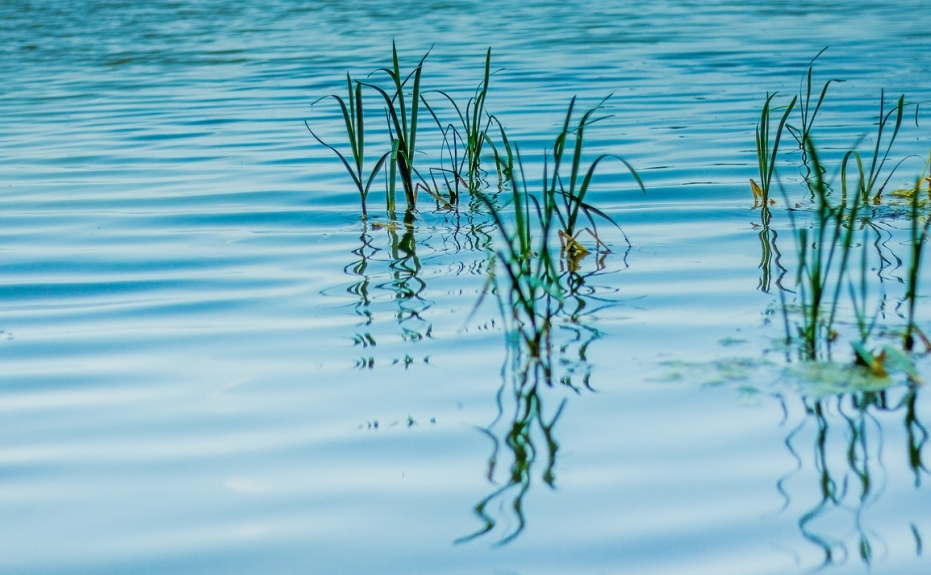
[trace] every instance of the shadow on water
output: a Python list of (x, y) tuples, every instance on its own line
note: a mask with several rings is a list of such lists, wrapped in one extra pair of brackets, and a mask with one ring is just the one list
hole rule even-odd
[[(923, 460), (923, 451), (929, 439), (928, 430), (915, 411), (920, 387), (909, 385), (902, 393), (895, 390), (862, 391), (824, 397), (779, 398), (788, 416), (790, 402), (799, 401), (805, 417), (786, 436), (785, 445), (796, 463), (796, 468), (776, 483), (785, 500), (784, 510), (789, 508), (793, 499), (809, 501), (812, 490), (816, 493), (816, 503), (801, 514), (797, 522), (801, 535), (822, 553), (817, 570), (846, 563), (853, 554), (868, 568), (886, 544), (879, 534), (870, 529), (865, 517), (867, 510), (878, 503), (886, 484), (887, 475), (899, 473), (899, 469), (888, 469), (883, 462), (883, 452), (891, 447), (885, 444), (882, 421), (895, 413), (902, 416), (908, 470), (917, 490), (928, 471)], [(818, 484), (793, 488), (788, 485), (806, 470), (813, 470)], [(915, 522), (908, 525), (914, 539), (915, 554), (922, 555), (922, 535)]]

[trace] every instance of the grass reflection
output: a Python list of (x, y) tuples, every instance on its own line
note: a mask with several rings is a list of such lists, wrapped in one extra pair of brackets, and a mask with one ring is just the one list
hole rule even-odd
[[(890, 476), (896, 476), (900, 470), (887, 468), (882, 454), (890, 448), (884, 437), (883, 423), (892, 413), (900, 414), (905, 433), (902, 448), (907, 454), (906, 463), (917, 489), (928, 472), (922, 455), (930, 434), (915, 411), (920, 387), (911, 384), (902, 391), (885, 389), (860, 391), (824, 397), (801, 397), (804, 419), (786, 436), (785, 445), (796, 462), (796, 469), (778, 481), (777, 487), (786, 499), (786, 509), (794, 500), (809, 500), (812, 484), (793, 491), (788, 485), (806, 470), (814, 471), (816, 502), (801, 513), (797, 522), (802, 537), (821, 551), (818, 569), (846, 564), (853, 556), (869, 568), (885, 544), (881, 536), (868, 525), (867, 511), (879, 502)], [(922, 534), (914, 522), (908, 526), (915, 540), (916, 554), (922, 552)]]
[[(353, 310), (360, 320), (352, 337), (354, 344), (365, 350), (364, 355), (357, 360), (356, 365), (360, 368), (374, 368), (376, 359), (369, 352), (378, 345), (378, 335), (374, 325), (377, 311), (386, 307), (379, 304), (387, 293), (393, 303), (394, 310), (390, 312), (400, 329), (400, 338), (406, 342), (415, 342), (432, 337), (432, 325), (424, 316), (424, 311), (431, 307), (432, 302), (426, 298), (427, 284), (421, 277), (422, 265), (417, 253), (418, 244), (415, 233), (415, 222), (413, 214), (407, 214), (402, 222), (392, 221), (385, 224), (363, 221), (358, 246), (352, 253), (357, 259), (344, 268), (344, 273), (356, 280), (345, 289), (355, 299)], [(408, 354), (403, 359), (405, 367), (414, 361)], [(385, 240), (377, 241), (377, 236), (382, 234)]]
[(761, 247), (761, 259), (759, 267), (761, 274), (757, 288), (764, 293), (771, 293), (774, 276), (777, 287), (783, 289), (781, 282), (788, 270), (782, 265), (781, 260), (782, 255), (777, 245), (778, 233), (776, 229), (771, 226), (772, 214), (770, 207), (764, 204), (761, 209), (761, 218), (760, 231), (758, 235)]
[(495, 484), (501, 460), (507, 458), (509, 462), (503, 483), (474, 506), (475, 515), (482, 521), (482, 527), (472, 534), (458, 539), (455, 543), (463, 543), (490, 533), (500, 525), (505, 524), (508, 531), (497, 543), (502, 546), (517, 538), (526, 526), (524, 499), (532, 486), (535, 467), (543, 465), (541, 479), (547, 486), (554, 487), (556, 457), (559, 446), (554, 434), (554, 428), (567, 401), (563, 398), (551, 415), (547, 415), (544, 406), (545, 393), (543, 388), (552, 386), (548, 367), (535, 358), (528, 362), (518, 354), (508, 358), (509, 367), (503, 370), (504, 381), (496, 397), (498, 413), (493, 422), (481, 431), (493, 442), (493, 449), (488, 461), (487, 480)]
[(431, 336), (432, 326), (421, 314), (432, 304), (423, 297), (427, 285), (420, 276), (422, 266), (417, 254), (417, 245), (414, 232), (414, 214), (408, 211), (404, 217), (402, 233), (398, 234), (399, 226), (387, 227), (391, 260), (389, 266), (391, 273), (391, 282), (384, 287), (393, 292), (397, 305), (396, 320), (402, 331), (404, 341), (415, 342)]
[[(886, 190), (896, 172), (909, 157), (893, 162), (890, 154), (903, 125), (906, 110), (914, 107), (917, 126), (919, 105), (907, 103), (903, 94), (889, 110), (884, 91), (880, 95), (873, 149), (860, 152), (862, 137), (845, 152), (832, 174), (832, 162), (822, 158), (814, 139), (814, 123), (834, 79), (826, 82), (813, 104), (813, 63), (824, 51), (812, 58), (798, 95), (780, 107), (773, 94), (767, 94), (756, 132), (756, 148), (760, 185), (750, 179), (755, 208), (761, 204), (761, 254), (759, 290), (770, 293), (775, 272), (788, 342), (797, 344), (800, 360), (831, 360), (833, 343), (838, 339), (846, 311), (841, 297), (848, 293), (859, 335), (851, 340), (857, 361), (881, 371), (888, 346), (872, 351), (867, 346), (881, 307), (873, 305), (868, 296), (866, 234), (861, 245), (856, 244), (857, 230), (868, 228), (877, 230), (902, 219), (909, 224), (905, 278), (898, 278), (906, 287), (901, 301), (905, 312), (902, 349), (912, 351), (917, 336), (931, 351), (931, 344), (914, 322), (922, 253), (928, 230), (928, 201), (924, 199), (930, 161), (910, 189)], [(776, 170), (784, 130), (795, 138), (800, 156), (801, 186), (809, 198), (797, 203), (791, 200)], [(789, 289), (780, 282), (787, 271), (780, 262), (771, 208), (776, 202), (772, 197), (773, 183), (778, 184), (786, 207), (778, 212), (790, 228), (794, 241), (794, 284)], [(879, 281), (893, 260), (897, 270), (904, 261), (877, 239), (875, 245), (879, 260)], [(857, 250), (861, 252), (859, 279), (854, 272)], [(790, 120), (797, 109), (798, 122)]]
[[(603, 334), (591, 324), (593, 312), (611, 303), (600, 296), (597, 289), (588, 282), (603, 272), (603, 260), (592, 269), (583, 270), (574, 266), (558, 276), (557, 281), (565, 290), (558, 306), (552, 302), (537, 311), (546, 317), (534, 324), (542, 331), (531, 338), (523, 331), (507, 331), (507, 355), (502, 370), (502, 383), (496, 395), (497, 416), (481, 431), (493, 444), (486, 475), (488, 481), (499, 486), (476, 504), (474, 511), (482, 525), (478, 530), (455, 541), (462, 543), (488, 535), (497, 529), (503, 533), (496, 545), (504, 545), (516, 539), (526, 527), (525, 502), (537, 475), (544, 485), (554, 488), (556, 479), (555, 469), (559, 447), (555, 429), (567, 401), (565, 393), (576, 394), (585, 389), (591, 390), (591, 366), (587, 360), (587, 349)], [(500, 292), (496, 292), (502, 307), (507, 304)]]

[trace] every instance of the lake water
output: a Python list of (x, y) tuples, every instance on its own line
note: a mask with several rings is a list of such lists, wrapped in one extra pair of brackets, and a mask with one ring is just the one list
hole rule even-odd
[[(882, 89), (888, 110), (903, 92), (909, 105), (890, 162), (907, 157), (888, 187), (909, 186), (922, 171), (931, 143), (924, 106), (931, 101), (930, 14), (924, 2), (652, 2), (330, 2), (211, 0), (137, 2), (8, 0), (0, 4), (0, 422), (0, 570), (4, 573), (153, 573), (660, 574), (921, 573), (929, 569), (928, 393), (896, 373), (877, 390), (803, 364), (779, 343), (784, 334), (779, 285), (794, 290), (792, 231), (781, 194), (772, 214), (785, 276), (763, 274), (759, 223), (747, 180), (758, 177), (753, 132), (768, 91), (785, 106), (815, 55), (815, 86), (834, 78), (814, 132), (832, 170), (849, 146), (872, 150)], [(488, 251), (498, 232), (480, 208), (439, 209), (423, 195), (411, 225), (390, 224), (380, 183), (369, 197), (370, 221), (361, 221), (358, 195), (338, 159), (309, 135), (304, 120), (327, 142), (345, 143), (336, 102), (317, 98), (345, 91), (345, 72), (359, 78), (390, 63), (392, 39), (407, 71), (428, 51), (422, 85), (466, 101), (481, 79), (486, 48), (491, 47), (493, 75), (487, 105), (519, 145), (532, 184), (574, 95), (585, 109), (611, 94), (602, 120), (587, 131), (588, 152), (622, 155), (644, 179), (643, 195), (618, 161), (603, 163), (590, 200), (623, 228), (598, 227), (612, 253), (582, 260), (579, 318), (555, 318), (552, 382), (513, 372), (499, 311), (490, 295), (476, 308), (489, 272)], [(902, 329), (909, 243), (904, 219), (880, 215), (864, 237), (880, 331)], [(791, 203), (806, 202), (788, 136), (780, 174)], [(917, 325), (929, 330), (931, 274), (921, 273)], [(439, 152), (436, 127), (423, 122), (424, 166)], [(841, 335), (836, 366), (849, 362), (850, 346)], [(918, 355), (916, 368), (927, 380), (931, 365)], [(382, 130), (375, 112), (368, 119), (375, 139)]]

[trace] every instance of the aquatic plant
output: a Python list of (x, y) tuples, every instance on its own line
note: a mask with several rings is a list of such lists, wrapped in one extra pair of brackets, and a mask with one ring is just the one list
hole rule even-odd
[[(503, 241), (503, 247), (497, 250), (495, 256), (496, 266), (492, 265), (488, 284), (478, 303), (493, 285), (503, 317), (508, 327), (509, 337), (516, 338), (518, 345), (525, 347), (530, 358), (537, 360), (546, 358), (550, 342), (550, 333), (553, 307), (559, 305), (562, 295), (558, 272), (550, 248), (550, 237), (554, 214), (552, 209), (542, 209), (539, 200), (528, 192), (518, 150), (510, 145), (502, 130), (507, 167), (507, 172), (510, 176), (510, 204), (514, 222), (506, 221), (504, 211), (487, 194), (479, 193), (479, 197), (486, 205)], [(494, 268), (499, 266), (504, 275), (503, 283)]]
[[(906, 104), (903, 95), (892, 110), (886, 110), (884, 91), (881, 98), (874, 146), (866, 162), (855, 147), (845, 153), (840, 164), (840, 198), (832, 198), (833, 191), (815, 146), (812, 131), (815, 120), (824, 103), (829, 87), (836, 79), (825, 82), (818, 93), (813, 90), (813, 65), (824, 49), (810, 62), (798, 95), (786, 106), (775, 132), (771, 134), (773, 94), (767, 94), (755, 136), (760, 185), (751, 180), (755, 208), (762, 204), (760, 241), (762, 248), (760, 289), (767, 292), (771, 284), (775, 233), (771, 226), (772, 218), (770, 193), (783, 128), (792, 134), (801, 149), (801, 173), (810, 198), (811, 210), (806, 210), (799, 205), (793, 210), (786, 199), (789, 222), (796, 240), (796, 281), (799, 318), (797, 334), (790, 333), (789, 308), (785, 299), (785, 290), (780, 290), (787, 340), (799, 339), (802, 358), (811, 360), (830, 357), (831, 344), (838, 335), (834, 328), (841, 294), (845, 285), (849, 293), (859, 338), (853, 344), (856, 361), (881, 371), (885, 347), (877, 353), (869, 351), (867, 344), (882, 307), (877, 305), (870, 313), (869, 287), (866, 251), (861, 252), (859, 280), (854, 280), (847, 268), (853, 247), (853, 232), (858, 223), (866, 228), (877, 229), (888, 212), (862, 209), (869, 203), (879, 204), (886, 186), (904, 159), (899, 161), (891, 170), (884, 170), (902, 123)], [(908, 286), (904, 299), (909, 308), (905, 339), (906, 350), (913, 346), (914, 308), (921, 251), (927, 228), (919, 225), (918, 203), (914, 201), (908, 216), (911, 223), (912, 262), (908, 272)], [(788, 120), (798, 102), (799, 123), (793, 126)], [(796, 214), (811, 213), (811, 220), (800, 226)], [(880, 253), (881, 263), (887, 262)]]
[[(584, 129), (596, 121), (593, 117), (605, 100), (585, 112), (575, 126), (572, 122), (576, 99), (571, 100), (560, 132), (543, 162), (542, 190), (535, 194), (529, 189), (519, 149), (511, 143), (502, 125), (496, 121), (501, 142), (494, 150), (500, 173), (506, 180), (507, 202), (501, 203), (502, 193), (493, 195), (476, 190), (472, 193), (482, 201), (498, 231), (499, 245), (492, 258), (489, 278), (480, 300), (493, 292), (506, 329), (507, 357), (502, 374), (506, 381), (497, 395), (498, 415), (484, 432), (495, 444), (489, 463), (488, 477), (491, 481), (504, 448), (512, 457), (507, 480), (473, 508), (483, 525), (478, 531), (457, 541), (462, 543), (491, 532), (499, 522), (488, 508), (494, 501), (506, 501), (517, 525), (498, 542), (502, 545), (518, 537), (525, 525), (523, 501), (532, 484), (532, 472), (541, 454), (547, 455), (541, 479), (552, 488), (555, 481), (554, 469), (558, 445), (552, 431), (566, 403), (564, 398), (552, 416), (545, 415), (543, 388), (553, 386), (555, 376), (553, 333), (554, 323), (563, 318), (573, 337), (559, 347), (560, 387), (577, 392), (572, 376), (581, 373), (583, 387), (590, 388), (585, 351), (600, 334), (581, 320), (590, 293), (582, 293), (586, 276), (578, 271), (579, 250), (567, 257), (568, 271), (560, 273), (554, 251), (554, 230), (578, 244), (579, 216), (589, 219), (591, 236), (605, 249), (594, 228), (593, 215), (614, 221), (584, 200), (596, 168), (608, 155), (597, 157), (586, 170), (581, 166)], [(506, 419), (504, 403), (510, 397), (514, 415)], [(623, 159), (641, 190), (644, 186), (631, 166)], [(571, 310), (565, 306), (567, 297), (575, 303)], [(565, 151), (572, 149), (571, 160), (564, 160)], [(565, 357), (571, 347), (578, 358)], [(563, 244), (563, 252), (577, 249)], [(503, 425), (503, 434), (496, 430)]]
[[(367, 196), (376, 177), (387, 162), (386, 187), (386, 206), (389, 214), (395, 214), (397, 184), (400, 179), (408, 211), (415, 209), (418, 194), (422, 191), (433, 197), (442, 206), (448, 208), (458, 204), (460, 184), (470, 191), (478, 189), (481, 183), (481, 158), (486, 146), (495, 147), (487, 132), (496, 119), (485, 108), (491, 73), (491, 48), (486, 53), (484, 75), (472, 98), (462, 107), (444, 90), (432, 90), (447, 101), (458, 116), (460, 127), (444, 123), (425, 97), (421, 85), (424, 63), (429, 53), (425, 54), (409, 73), (402, 72), (396, 44), (392, 41), (392, 61), (389, 67), (380, 68), (368, 76), (380, 73), (388, 77), (389, 85), (382, 87), (370, 79), (363, 82), (351, 80), (347, 74), (349, 94), (346, 99), (333, 95), (340, 105), (352, 156), (348, 158), (334, 146), (325, 142), (305, 123), (316, 140), (338, 155), (350, 174), (362, 200), (363, 217), (367, 216)], [(364, 173), (365, 145), (363, 88), (373, 91), (381, 97), (388, 136), (388, 150), (378, 160), (370, 173)], [(421, 104), (427, 109), (443, 135), (440, 168), (429, 167), (430, 183), (415, 166)], [(436, 178), (438, 171), (444, 180), (441, 188)], [(442, 187), (446, 190), (448, 200), (444, 199)], [(448, 160), (449, 168), (442, 166)]]
[[(379, 93), (384, 99), (386, 117), (391, 143), (391, 172), (388, 183), (388, 212), (394, 212), (396, 177), (400, 178), (407, 203), (408, 210), (415, 209), (417, 190), (415, 179), (417, 175), (414, 165), (420, 99), (420, 86), (423, 64), (429, 53), (424, 55), (413, 70), (406, 75), (402, 75), (396, 45), (392, 40), (392, 66), (375, 71), (385, 73), (391, 81), (393, 94), (372, 83), (362, 83)], [(406, 86), (413, 78), (410, 105), (406, 105), (405, 94)]]
[[(620, 161), (631, 175), (642, 192), (646, 191), (641, 179), (631, 164), (619, 156), (611, 154), (603, 154), (595, 158), (584, 172), (582, 164), (585, 128), (606, 117), (593, 118), (594, 114), (599, 111), (611, 96), (609, 95), (584, 113), (575, 127), (571, 127), (576, 98), (571, 98), (561, 131), (554, 142), (552, 150), (553, 166), (544, 195), (546, 208), (558, 218), (560, 226), (558, 233), (562, 247), (561, 254), (570, 260), (584, 256), (589, 251), (580, 241), (580, 235), (584, 230), (596, 243), (596, 249), (607, 248), (598, 235), (593, 214), (620, 228), (613, 219), (585, 200), (597, 167), (604, 159), (612, 158)], [(564, 176), (562, 170), (564, 155), (571, 142), (572, 151), (568, 176)], [(591, 227), (580, 227), (580, 218), (583, 214)], [(547, 183), (547, 173), (543, 180)]]
[[(482, 152), (486, 144), (493, 146), (488, 133), (495, 118), (486, 111), (485, 104), (488, 92), (491, 73), (491, 47), (486, 54), (483, 79), (476, 89), (474, 94), (462, 109), (447, 92), (440, 90), (433, 91), (444, 97), (455, 111), (461, 125), (457, 127), (450, 123), (445, 126), (429, 103), (424, 98), (423, 103), (444, 135), (444, 147), (449, 158), (452, 182), (447, 182), (451, 204), (458, 202), (458, 187), (461, 182), (469, 191), (477, 190), (481, 183), (480, 171)], [(464, 147), (462, 156), (459, 155), (458, 148), (460, 141)]]
[[(842, 166), (842, 175), (846, 175), (848, 161), (852, 158), (856, 161), (859, 173), (867, 175), (860, 178), (857, 191), (861, 196), (864, 203), (869, 202), (878, 203), (886, 186), (904, 158), (892, 169), (878, 189), (873, 193), (883, 168), (888, 158), (902, 123), (905, 104), (904, 95), (900, 96), (895, 108), (888, 112), (884, 112), (885, 98), (883, 90), (881, 94), (879, 116), (877, 126), (876, 142), (870, 160), (868, 173), (863, 168), (863, 162), (859, 153), (855, 151), (850, 151), (845, 155)], [(883, 145), (883, 135), (893, 114), (896, 118), (893, 131), (887, 142), (881, 160), (880, 155)]]
[[(377, 175), (390, 154), (386, 153), (381, 156), (367, 176), (364, 169), (365, 149), (364, 111), (362, 93), (362, 84), (358, 82), (354, 83), (348, 72), (346, 78), (348, 95), (346, 100), (337, 95), (328, 96), (338, 101), (344, 122), (347, 136), (351, 147), (352, 165), (338, 149), (322, 140), (311, 128), (305, 120), (305, 125), (315, 140), (336, 154), (350, 175), (360, 194), (362, 217), (367, 219), (367, 199), (369, 191)], [(319, 99), (314, 104), (326, 98)]]
[(759, 200), (765, 208), (770, 205), (770, 194), (772, 181), (775, 171), (777, 158), (782, 134), (791, 113), (797, 101), (797, 96), (793, 98), (786, 108), (778, 124), (772, 142), (770, 142), (771, 134), (771, 103), (776, 94), (767, 94), (756, 129), (755, 136), (757, 161), (760, 181), (757, 185), (751, 178), (751, 188), (753, 192), (755, 201)]
[[(561, 308), (564, 291), (552, 249), (552, 233), (557, 232), (562, 247), (561, 252), (571, 270), (578, 270), (578, 262), (588, 251), (580, 241), (581, 232), (586, 230), (596, 243), (595, 249), (608, 249), (598, 235), (594, 217), (599, 217), (615, 225), (614, 220), (586, 200), (595, 171), (602, 161), (608, 158), (615, 158), (624, 164), (641, 190), (645, 189), (640, 177), (627, 161), (615, 155), (607, 154), (596, 157), (586, 169), (583, 165), (584, 129), (601, 119), (592, 117), (605, 104), (606, 98), (585, 112), (577, 123), (573, 125), (576, 98), (571, 98), (561, 130), (543, 161), (542, 190), (537, 196), (529, 191), (518, 148), (510, 142), (502, 125), (496, 122), (500, 136), (499, 148), (494, 148), (496, 162), (510, 192), (508, 204), (499, 205), (498, 196), (475, 190), (475, 194), (484, 204), (500, 233), (503, 245), (496, 253), (497, 264), (504, 272), (503, 278), (493, 275), (490, 281), (502, 302), (502, 307), (512, 327), (512, 333), (527, 346), (529, 357), (539, 359), (547, 356), (542, 352), (548, 344), (552, 310)], [(582, 227), (581, 217), (586, 219), (590, 227)], [(565, 154), (570, 148), (572, 158), (567, 160)]]
[(802, 164), (804, 169), (803, 176), (807, 182), (812, 172), (808, 160), (806, 143), (809, 139), (814, 122), (827, 94), (828, 89), (831, 83), (845, 81), (840, 79), (832, 79), (825, 82), (813, 110), (811, 102), (812, 95), (814, 62), (827, 50), (826, 46), (809, 62), (807, 73), (804, 79), (804, 89), (800, 80), (799, 97), (799, 125), (786, 124), (786, 128), (793, 136), (797, 142), (802, 155)]
[[(833, 203), (816, 147), (812, 139), (808, 138), (805, 143), (813, 170), (813, 176), (808, 185), (815, 202), (811, 231), (807, 226), (797, 226), (792, 211), (788, 211), (791, 225), (795, 233), (797, 254), (796, 277), (802, 320), (799, 330), (803, 357), (807, 359), (817, 359), (824, 353), (830, 355), (830, 344), (836, 336), (833, 327), (841, 287), (852, 245), (854, 227), (851, 222), (856, 219), (860, 206), (860, 196), (855, 194), (853, 203), (849, 208), (845, 202)], [(833, 297), (828, 300), (829, 286), (832, 282), (835, 287)]]
[[(489, 278), (478, 304), (490, 292), (494, 293), (505, 328), (507, 353), (502, 375), (505, 381), (497, 395), (498, 415), (484, 432), (494, 443), (488, 469), (488, 478), (491, 482), (504, 444), (512, 458), (506, 482), (480, 501), (473, 509), (484, 525), (475, 532), (456, 541), (460, 544), (489, 533), (498, 523), (488, 509), (494, 501), (507, 500), (518, 525), (498, 541), (499, 545), (513, 541), (523, 530), (526, 523), (522, 501), (529, 491), (538, 451), (534, 437), (538, 433), (543, 435), (548, 460), (543, 475), (544, 482), (552, 487), (555, 480), (553, 470), (558, 445), (551, 432), (562, 411), (564, 401), (547, 423), (544, 417), (541, 385), (552, 386), (551, 337), (553, 318), (559, 307), (563, 292), (548, 241), (553, 220), (552, 211), (542, 210), (539, 200), (528, 192), (518, 149), (511, 145), (501, 129), (509, 182), (513, 222), (505, 218), (505, 213), (492, 196), (479, 192), (478, 196), (488, 209), (497, 227), (503, 246), (496, 251), (489, 266)], [(504, 397), (513, 398), (513, 416), (505, 421)], [(501, 423), (506, 425), (503, 441), (499, 440), (494, 428)], [(505, 394), (507, 388), (510, 373), (510, 394)]]

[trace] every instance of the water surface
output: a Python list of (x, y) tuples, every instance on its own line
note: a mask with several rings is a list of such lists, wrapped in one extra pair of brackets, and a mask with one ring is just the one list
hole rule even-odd
[[(812, 57), (829, 45), (815, 65), (816, 85), (837, 77), (818, 119), (818, 140), (832, 162), (857, 141), (870, 150), (882, 91), (922, 105), (931, 98), (927, 8), (919, 2), (771, 3), (761, 6), (721, 2), (414, 3), (326, 2), (13, 2), (0, 5), (2, 84), (0, 91), (0, 362), (0, 570), (9, 573), (760, 573), (915, 573), (927, 568), (927, 394), (898, 377), (882, 390), (865, 389), (812, 374), (787, 374), (777, 285), (761, 275), (760, 210), (753, 211), (748, 179), (757, 175), (752, 133), (767, 92), (794, 95)], [(484, 52), (490, 45), (495, 69), (488, 105), (522, 149), (528, 174), (535, 179), (572, 96), (588, 107), (610, 94), (605, 118), (588, 132), (589, 152), (622, 154), (641, 174), (648, 193), (641, 194), (620, 163), (606, 162), (592, 200), (624, 229), (599, 228), (612, 253), (582, 261), (583, 319), (556, 324), (554, 384), (511, 372), (500, 315), (491, 297), (474, 310), (487, 281), (489, 243), (497, 233), (486, 214), (421, 205), (411, 226), (388, 226), (381, 192), (372, 194), (372, 222), (361, 222), (357, 195), (338, 160), (309, 136), (305, 120), (325, 139), (340, 142), (342, 126), (332, 101), (310, 104), (389, 62), (393, 39), (406, 67), (426, 54), (424, 86), (468, 99), (481, 77)], [(876, 229), (873, 294), (884, 294), (883, 325), (903, 325), (905, 223), (891, 218)], [(924, 118), (912, 106), (892, 155), (906, 159), (890, 186), (905, 186), (921, 172), (930, 145)], [(784, 267), (792, 269), (792, 235), (785, 218), (775, 220)], [(535, 460), (508, 446), (507, 435), (521, 421)], [(781, 173), (792, 202), (803, 202), (797, 171)], [(526, 405), (542, 406), (538, 419), (519, 419)], [(423, 135), (427, 152), (437, 152), (438, 139)], [(919, 326), (929, 326), (921, 290)]]

